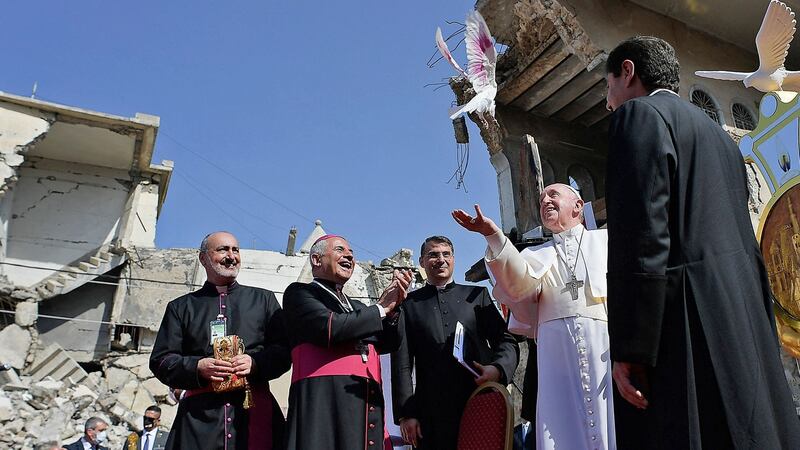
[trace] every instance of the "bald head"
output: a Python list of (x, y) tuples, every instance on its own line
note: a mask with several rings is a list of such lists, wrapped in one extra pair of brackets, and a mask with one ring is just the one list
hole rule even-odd
[(544, 226), (552, 232), (557, 233), (567, 230), (577, 225), (582, 222), (582, 212), (584, 203), (579, 194), (573, 187), (560, 183), (559, 182), (546, 186), (540, 198), (540, 214)]
[(201, 243), (199, 254), (200, 261), (206, 272), (208, 281), (217, 286), (225, 286), (233, 283), (238, 275), (241, 262), (238, 241), (234, 235), (224, 230), (208, 234)]

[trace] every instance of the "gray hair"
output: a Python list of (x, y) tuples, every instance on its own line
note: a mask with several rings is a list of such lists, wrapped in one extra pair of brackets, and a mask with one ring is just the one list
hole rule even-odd
[(322, 255), (326, 252), (328, 244), (328, 239), (324, 239), (317, 242), (312, 245), (309, 251), (309, 259), (313, 255)]
[(87, 431), (91, 429), (96, 429), (99, 425), (103, 424), (107, 424), (108, 423), (104, 420), (98, 417), (91, 417), (85, 422), (84, 431)]

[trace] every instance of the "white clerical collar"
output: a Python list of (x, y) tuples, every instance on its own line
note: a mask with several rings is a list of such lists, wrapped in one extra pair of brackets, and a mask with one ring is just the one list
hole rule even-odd
[(649, 94), (648, 96), (652, 96), (660, 92), (664, 91), (670, 93), (679, 97), (679, 94), (669, 89), (663, 88), (658, 88), (660, 89), (656, 89)]
[(452, 277), (449, 279), (444, 283), (438, 284), (434, 284), (427, 280), (426, 281), (427, 284), (433, 286), (437, 288), (437, 290), (442, 290), (449, 284), (453, 281)]
[(559, 233), (554, 234), (554, 238), (557, 238), (557, 241), (562, 241), (568, 238), (568, 237), (572, 237), (577, 238), (583, 232), (584, 228), (582, 224), (578, 223), (573, 227), (569, 229)]

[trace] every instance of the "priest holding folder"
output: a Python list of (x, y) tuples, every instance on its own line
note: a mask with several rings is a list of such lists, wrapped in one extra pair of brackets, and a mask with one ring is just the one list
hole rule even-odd
[[(394, 416), (400, 425), (403, 438), (417, 448), (429, 450), (454, 450), (457, 444), (459, 423), (467, 400), (476, 387), (486, 381), (494, 381), (506, 385), (513, 376), (517, 366), (519, 349), (515, 340), (506, 330), (505, 322), (484, 287), (461, 285), (453, 282), (454, 252), (452, 242), (445, 236), (431, 236), (422, 245), (419, 262), (427, 274), (427, 285), (409, 294), (401, 309), (399, 326), (400, 348), (392, 354), (392, 391)], [(464, 326), (466, 344), (477, 361), (471, 362), (478, 377), (460, 364), (453, 355), (454, 338), (458, 322)], [(412, 384), (411, 373), (416, 366), (416, 391)]]

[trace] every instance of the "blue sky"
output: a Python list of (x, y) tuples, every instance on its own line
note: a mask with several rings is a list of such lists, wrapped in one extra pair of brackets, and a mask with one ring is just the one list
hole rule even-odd
[[(97, 0), (78, 2), (14, 2), (4, 6), (4, 25), (0, 30), (5, 49), (1, 91), (28, 96), (35, 81), (39, 84), (36, 98), (123, 116), (144, 112), (162, 118), (153, 161), (174, 160), (175, 171), (158, 225), (158, 247), (195, 247), (207, 232), (223, 228), (238, 235), (242, 247), (285, 251), (289, 227), (296, 226), (302, 241), (320, 218), (326, 231), (347, 236), (355, 246), (357, 259), (378, 261), (402, 247), (413, 249), (416, 259), (421, 241), (430, 234), (444, 234), (454, 239), (457, 261), (456, 280), (463, 280), (463, 272), (484, 253), (484, 240), (459, 228), (451, 219), (449, 210), (481, 203), (485, 213), (500, 220), (496, 179), (477, 129), (470, 123), (471, 159), (466, 178), (468, 193), (447, 182), (456, 166), (456, 146), (447, 110), (454, 98), (450, 89), (423, 88), (452, 74), (449, 66), (440, 62), (431, 70), (424, 65), (434, 51), (435, 26), (454, 31), (444, 20), (463, 20), (474, 1), (341, 2), (275, 1), (212, 2), (165, 1), (111, 2)], [(463, 46), (454, 52), (457, 60), (465, 62)]]

